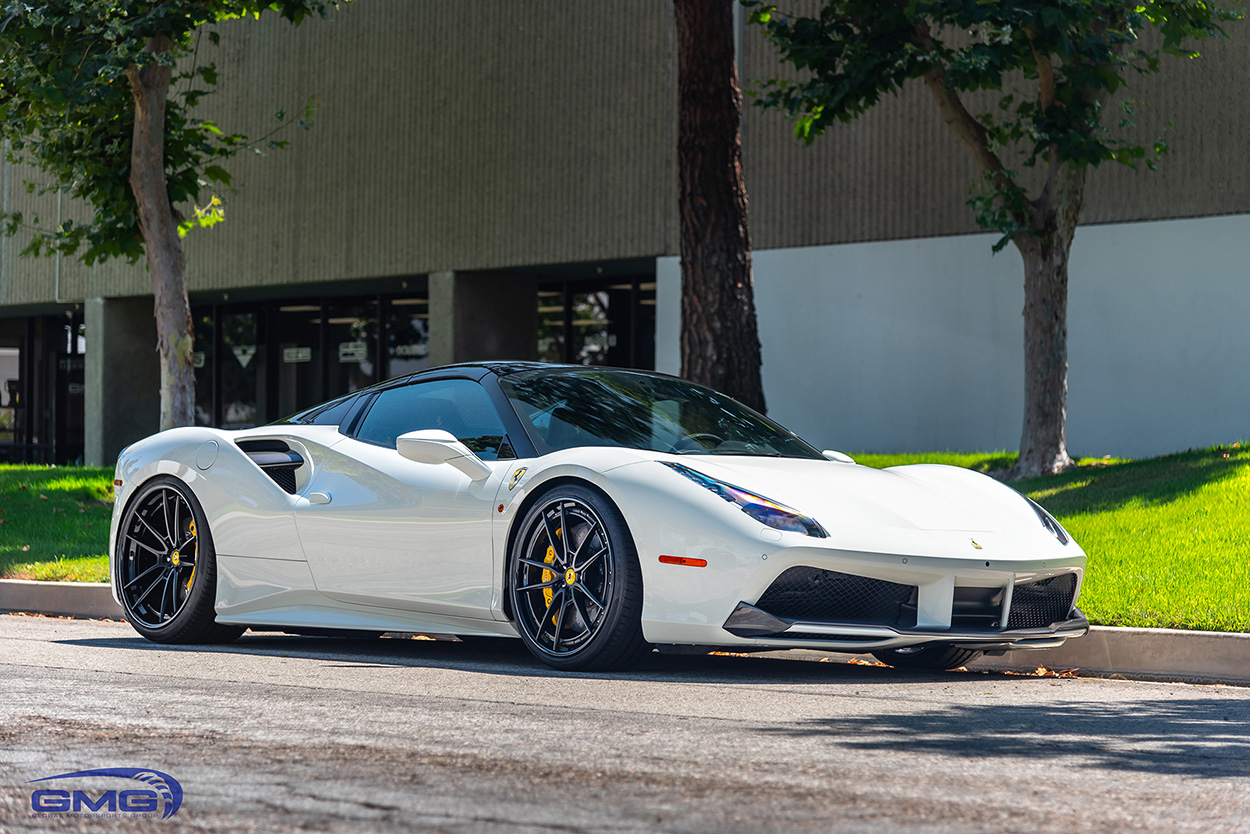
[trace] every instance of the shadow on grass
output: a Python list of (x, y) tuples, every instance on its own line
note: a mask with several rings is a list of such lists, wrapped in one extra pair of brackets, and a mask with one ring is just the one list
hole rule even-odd
[(1055, 515), (1092, 514), (1113, 511), (1134, 503), (1149, 505), (1167, 504), (1190, 495), (1201, 487), (1244, 475), (1250, 471), (1250, 450), (1244, 448), (1216, 447), (1212, 449), (1190, 451), (1154, 459), (1110, 463), (1106, 465), (1088, 464), (1061, 475), (1013, 482), (1010, 486), (1031, 495)]
[(998, 760), (1004, 767), (1043, 759), (1072, 758), (1076, 767), (1206, 778), (1250, 777), (1250, 712), (1245, 701), (1197, 698), (1180, 701), (1156, 699), (1111, 703), (1057, 702), (1047, 705), (963, 704), (917, 713), (883, 714), (815, 719), (790, 728), (760, 727), (760, 734), (827, 738), (830, 744), (862, 750), (907, 750), (958, 759)]

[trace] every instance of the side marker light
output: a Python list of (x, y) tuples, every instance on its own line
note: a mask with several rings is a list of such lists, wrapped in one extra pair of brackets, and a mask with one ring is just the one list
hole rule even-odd
[(124, 485), (124, 481), (120, 479), (116, 479), (112, 482), (115, 487), (119, 487)]
[(706, 567), (708, 562), (704, 559), (664, 555), (661, 555), (658, 560), (662, 563), (667, 564), (696, 567)]
[(497, 509), (499, 513), (503, 513), (505, 508), (504, 504), (499, 504), (501, 505), (498, 505)]

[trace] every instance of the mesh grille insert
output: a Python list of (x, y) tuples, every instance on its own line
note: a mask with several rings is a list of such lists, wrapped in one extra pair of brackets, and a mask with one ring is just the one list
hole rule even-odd
[(289, 465), (287, 466), (274, 466), (264, 467), (263, 471), (273, 480), (286, 492), (293, 495), (297, 489), (297, 484), (295, 471), (297, 467), (296, 465)]
[(1072, 608), (1077, 582), (1076, 573), (1069, 573), (1014, 587), (1008, 620), (1008, 629), (1044, 628), (1054, 623), (1066, 620)]
[(882, 580), (803, 566), (786, 569), (769, 587), (755, 605), (775, 617), (810, 622), (862, 623), (910, 628), (916, 624), (916, 587)]

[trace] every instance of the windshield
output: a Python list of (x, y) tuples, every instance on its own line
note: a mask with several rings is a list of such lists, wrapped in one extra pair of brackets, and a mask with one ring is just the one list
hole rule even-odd
[(738, 402), (711, 389), (678, 379), (622, 370), (589, 369), (568, 371), (535, 370), (517, 373), (500, 379), (501, 385), (540, 454), (582, 446), (611, 446), (680, 454), (769, 456), (820, 459), (824, 456), (789, 431)]

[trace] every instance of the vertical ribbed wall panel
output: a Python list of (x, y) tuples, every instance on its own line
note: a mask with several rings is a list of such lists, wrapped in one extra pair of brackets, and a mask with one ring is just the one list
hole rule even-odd
[[(201, 42), (199, 60), (218, 64), (221, 86), (201, 107), (225, 129), (260, 137), (278, 124), (273, 115), (283, 109), (293, 121), (311, 96), (318, 99), (313, 130), (286, 129), (277, 136), (290, 146), (259, 157), (246, 153), (227, 163), (240, 190), (226, 194), (226, 223), (186, 238), (189, 280), (192, 291), (422, 273), (436, 270), (494, 268), (660, 255), (676, 250), (675, 61), (671, 0), (630, 0), (608, 3), (474, 1), (440, 4), (424, 0), (371, 0), (295, 28), (276, 18), (223, 24), (220, 48)], [(61, 299), (149, 292), (144, 268), (112, 263), (94, 270), (63, 260)], [(55, 263), (16, 258), (24, 239), (7, 241), (2, 304), (53, 301)], [(20, 191), (16, 169), (9, 195), (16, 206), (48, 222), (55, 217), (55, 198), (32, 199)]]
[[(0, 240), (0, 305), (36, 304), (77, 301), (89, 295), (130, 295), (150, 291), (143, 265), (131, 266), (125, 262), (111, 261), (93, 268), (86, 267), (73, 257), (22, 257), (20, 253), (32, 239), (32, 230), (23, 230), (12, 238)], [(50, 230), (57, 225), (58, 217), (80, 223), (90, 219), (86, 208), (65, 194), (58, 214), (58, 200), (55, 192), (41, 195), (37, 191), (48, 182), (46, 175), (29, 165), (5, 165), (4, 185), (8, 191), (5, 203), (10, 211), (21, 211), (25, 226)], [(28, 183), (36, 186), (35, 193), (28, 193)]]
[[(370, 0), (294, 29), (276, 17), (221, 25), (222, 46), (200, 45), (200, 59), (217, 63), (222, 84), (202, 108), (225, 128), (260, 136), (277, 124), (273, 113), (283, 108), (293, 121), (310, 96), (319, 98), (313, 130), (284, 130), (289, 148), (229, 161), (239, 192), (227, 194), (226, 223), (186, 238), (191, 289), (219, 289), (677, 254), (676, 61), (671, 0), (571, 3), (554, 0), (465, 0), (451, 5), (422, 0)], [(779, 115), (747, 105), (743, 139), (753, 243), (761, 249), (966, 233), (976, 228), (965, 200), (976, 171), (941, 121), (925, 89), (913, 84), (854, 123), (836, 128), (806, 148)], [(1207, 44), (1199, 61), (1167, 60), (1163, 75), (1136, 80), (1127, 95), (1152, 103), (1139, 119), (1143, 139), (1165, 134), (1174, 151), (1155, 173), (1104, 166), (1091, 175), (1084, 223), (1103, 223), (1250, 212), (1250, 164), (1242, 152), (1250, 113), (1250, 26), (1237, 24), (1230, 40)], [(55, 261), (18, 258), (26, 236), (4, 242), (0, 260), (0, 305), (50, 303), (57, 298)], [(112, 262), (91, 270), (65, 258), (60, 267), (60, 299), (150, 292), (143, 266)], [(8, 204), (48, 223), (55, 222), (55, 197), (26, 195), (21, 183), (38, 175), (14, 165), (8, 173)], [(756, 27), (746, 27), (742, 76), (747, 80), (777, 73), (775, 58)], [(81, 217), (83, 209), (66, 203), (66, 216)]]
[(192, 241), (193, 287), (210, 288), (422, 273), (436, 270), (508, 267), (663, 254), (674, 246), (676, 199), (672, 15), (669, 0), (640, 0), (607, 4), (473, 0), (449, 5), (413, 0), (374, 0), (347, 7), (328, 23), (310, 22), (295, 30), (277, 20), (222, 26), (220, 120), (260, 134), (279, 106), (294, 111), (313, 94), (319, 98), (313, 131), (289, 131), (290, 148), (233, 164), (244, 189), (230, 198), (226, 223)]
[[(753, 244), (760, 249), (945, 235), (978, 231), (966, 203), (968, 186), (980, 176), (940, 118), (937, 107), (921, 84), (913, 82), (851, 124), (833, 127), (808, 147), (793, 136), (792, 125), (775, 112), (749, 106), (744, 123), (744, 156), (752, 198)], [(1250, 116), (1250, 24), (1231, 24), (1229, 39), (1204, 43), (1200, 60), (1163, 59), (1161, 75), (1133, 78), (1121, 97), (1150, 103), (1137, 115), (1132, 140), (1147, 143), (1165, 137), (1172, 149), (1156, 173), (1107, 163), (1091, 173), (1082, 223), (1109, 223), (1250, 212), (1250, 164), (1243, 152)], [(748, 27), (743, 58), (747, 82), (779, 73), (775, 54), (757, 27)], [(1117, 104), (1108, 105), (1109, 121), (1119, 120)]]

